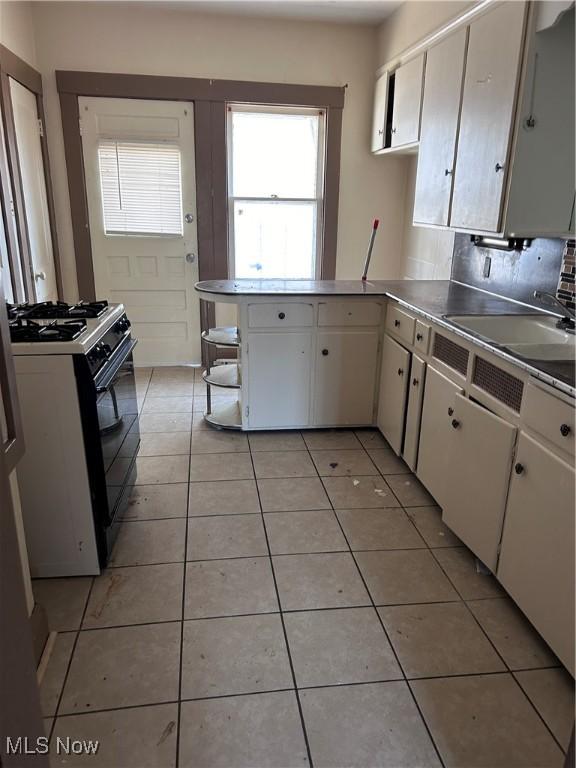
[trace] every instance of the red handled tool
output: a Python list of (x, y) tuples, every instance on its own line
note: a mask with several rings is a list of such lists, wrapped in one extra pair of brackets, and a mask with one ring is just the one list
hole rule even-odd
[(379, 225), (379, 220), (374, 218), (373, 226), (370, 238), (367, 254), (365, 262), (363, 274), (361, 279), (365, 282), (367, 279), (367, 275), (371, 259), (373, 247), (377, 230)]

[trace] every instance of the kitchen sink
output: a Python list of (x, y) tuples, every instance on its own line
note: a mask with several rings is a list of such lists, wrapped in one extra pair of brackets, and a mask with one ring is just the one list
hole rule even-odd
[(451, 315), (445, 318), (455, 325), (500, 346), (521, 357), (534, 360), (557, 360), (568, 361), (575, 360), (576, 336), (557, 326), (558, 318), (552, 315), (531, 315), (489, 315), (485, 316)]

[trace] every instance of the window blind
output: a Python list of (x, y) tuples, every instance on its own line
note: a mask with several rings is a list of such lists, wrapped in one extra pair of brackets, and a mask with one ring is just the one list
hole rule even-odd
[(104, 227), (107, 234), (144, 235), (183, 235), (182, 217), (181, 162), (179, 147), (164, 143), (154, 143), (104, 140), (99, 143), (98, 151)]

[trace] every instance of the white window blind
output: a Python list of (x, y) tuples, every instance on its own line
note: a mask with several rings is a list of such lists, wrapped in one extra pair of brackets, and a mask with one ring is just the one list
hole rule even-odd
[(156, 143), (104, 140), (99, 143), (98, 150), (104, 227), (106, 234), (145, 235), (183, 235), (182, 214), (181, 162), (179, 147), (165, 143)]

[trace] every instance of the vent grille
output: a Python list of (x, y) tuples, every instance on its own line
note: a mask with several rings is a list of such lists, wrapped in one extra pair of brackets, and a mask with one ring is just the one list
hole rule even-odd
[(524, 386), (523, 382), (510, 374), (502, 370), (495, 365), (479, 357), (476, 357), (474, 366), (473, 383), (479, 388), (483, 390), (505, 405), (518, 413), (520, 412)]
[(433, 356), (444, 363), (451, 368), (465, 376), (467, 372), (469, 353), (465, 348), (455, 343), (449, 339), (435, 332), (433, 351)]

